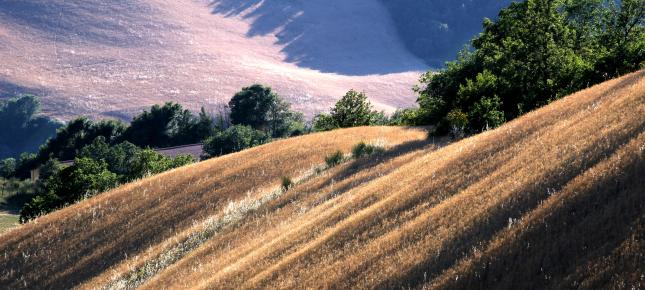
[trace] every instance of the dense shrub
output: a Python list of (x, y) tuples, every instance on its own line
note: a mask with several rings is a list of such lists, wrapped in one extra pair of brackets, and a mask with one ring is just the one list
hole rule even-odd
[(352, 157), (357, 158), (355, 159), (360, 158), (362, 157), (371, 155), (381, 153), (385, 150), (382, 146), (375, 144), (368, 144), (362, 141), (361, 141), (352, 148)]
[(294, 184), (291, 178), (287, 176), (283, 176), (281, 182), (281, 188), (285, 191), (291, 188)]
[(156, 148), (197, 143), (201, 141), (213, 133), (214, 127), (214, 122), (210, 116), (202, 109), (199, 116), (195, 116), (188, 110), (183, 108), (180, 104), (169, 102), (162, 106), (156, 105), (134, 117), (130, 125), (124, 133), (120, 141), (128, 141), (140, 147), (152, 147)]
[(123, 183), (195, 162), (191, 156), (181, 155), (174, 158), (165, 157), (151, 149), (142, 149), (128, 142), (121, 143), (111, 147), (103, 136), (99, 136), (89, 145), (82, 148), (78, 158), (74, 159), (74, 164), (64, 169), (56, 159), (49, 159), (40, 169), (40, 179), (38, 183), (36, 196), (24, 206), (21, 212), (21, 222), (25, 222), (38, 216), (76, 202), (86, 196), (90, 196), (99, 193)]
[(342, 151), (339, 150), (326, 156), (325, 158), (326, 166), (330, 168), (335, 166), (338, 165), (343, 162), (344, 158), (344, 153), (343, 155)]
[(217, 133), (213, 136), (207, 139), (204, 143), (204, 159), (223, 155), (239, 151), (266, 143), (271, 140), (269, 136), (261, 130), (256, 130), (249, 126), (236, 125)]
[(7, 159), (0, 160), (0, 177), (4, 178), (8, 178), (14, 175), (14, 174), (16, 170), (17, 163), (15, 159), (13, 158), (5, 158)]
[(41, 164), (52, 158), (63, 161), (68, 160), (72, 160), (79, 154), (81, 149), (94, 141), (97, 137), (101, 137), (108, 142), (114, 142), (125, 131), (127, 126), (122, 122), (114, 120), (104, 120), (96, 122), (84, 117), (80, 117), (69, 122), (63, 127), (59, 129), (55, 136), (47, 141), (39, 150), (36, 163)]

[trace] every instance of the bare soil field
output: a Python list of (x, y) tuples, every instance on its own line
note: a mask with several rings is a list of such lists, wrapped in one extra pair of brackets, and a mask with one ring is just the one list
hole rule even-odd
[(210, 1), (130, 0), (126, 1), (80, 0), (9, 0), (0, 2), (0, 97), (8, 97), (23, 93), (30, 93), (42, 96), (46, 115), (65, 120), (80, 115), (126, 118), (155, 103), (177, 101), (196, 111), (201, 105), (212, 110), (229, 100), (242, 87), (257, 83), (271, 86), (307, 116), (326, 110), (349, 89), (364, 90), (378, 109), (391, 111), (396, 108), (414, 106), (415, 97), (411, 90), (421, 72), (427, 69), (424, 63), (409, 53), (401, 42), (386, 10), (377, 0), (335, 1), (271, 1), (216, 0)]

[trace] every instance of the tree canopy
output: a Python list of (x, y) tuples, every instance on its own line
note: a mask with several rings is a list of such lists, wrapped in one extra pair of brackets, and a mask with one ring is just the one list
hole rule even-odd
[(314, 128), (318, 131), (322, 131), (331, 130), (336, 128), (340, 128), (375, 125), (384, 122), (385, 119), (384, 114), (374, 110), (366, 95), (362, 92), (358, 92), (354, 90), (350, 90), (339, 100), (331, 110), (330, 114), (319, 114), (314, 121)]
[(275, 138), (284, 137), (298, 134), (304, 130), (303, 115), (298, 112), (292, 111), (289, 103), (285, 101), (268, 87), (257, 84), (244, 88), (233, 96), (229, 103), (231, 123), (237, 125), (245, 125), (250, 126), (254, 129), (263, 131)]
[(123, 134), (120, 140), (126, 140), (138, 146), (164, 147), (188, 144), (200, 142), (212, 132), (213, 122), (203, 109), (198, 116), (194, 116), (189, 110), (183, 108), (180, 104), (168, 102), (162, 106), (156, 105), (134, 117), (128, 128)]
[(645, 36), (643, 26), (645, 11), (645, 0), (608, 1), (600, 0), (529, 0), (522, 2), (516, 2), (501, 11), (497, 20), (484, 20), (484, 31), (472, 41), (472, 49), (462, 51), (456, 61), (450, 62), (444, 70), (438, 73), (430, 72), (422, 76), (418, 102), (420, 106), (419, 115), (423, 123), (439, 124), (440, 130), (459, 127), (454, 121), (464, 121), (456, 116), (465, 116), (465, 131), (475, 132), (498, 126), (504, 122), (561, 97), (602, 81), (643, 67), (645, 58)]

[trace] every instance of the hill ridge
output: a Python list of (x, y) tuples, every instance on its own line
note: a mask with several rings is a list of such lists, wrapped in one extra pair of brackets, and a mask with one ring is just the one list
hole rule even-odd
[[(381, 140), (387, 144), (385, 153), (352, 160), (327, 169), (254, 208), (236, 222), (201, 241), (198, 246), (144, 280), (138, 288), (291, 288), (313, 287), (332, 288), (367, 288), (498, 289), (575, 287), (589, 289), (626, 285), (637, 286), (643, 272), (641, 251), (645, 205), (644, 193), (645, 149), (645, 69), (568, 96), (495, 129), (444, 146), (432, 142), (422, 129), (387, 127), (352, 128), (288, 139), (182, 168), (127, 185), (49, 215), (0, 236), (0, 282), (13, 288), (30, 287), (128, 288), (114, 279), (143, 272), (136, 271), (197, 231), (194, 226), (212, 216), (223, 216), (230, 204), (242, 204), (272, 193), (283, 176), (296, 177), (323, 163), (324, 156), (338, 149), (347, 152), (359, 141)], [(29, 271), (39, 265), (43, 271)]]

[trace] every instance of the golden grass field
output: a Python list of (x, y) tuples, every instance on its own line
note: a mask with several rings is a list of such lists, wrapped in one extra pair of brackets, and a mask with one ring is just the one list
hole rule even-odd
[[(237, 153), (184, 167), (117, 188), (21, 226), (0, 236), (0, 285), (5, 288), (161, 289), (337, 288), (502, 289), (639, 289), (645, 285), (645, 80), (644, 70), (578, 92), (495, 129), (451, 144), (427, 138), (423, 128), (374, 127), (345, 129), (283, 140)], [(338, 149), (346, 153), (359, 141), (384, 143), (385, 153), (349, 160), (333, 168), (321, 168), (325, 156)], [(291, 177), (297, 184), (286, 191), (278, 190), (282, 176)]]

